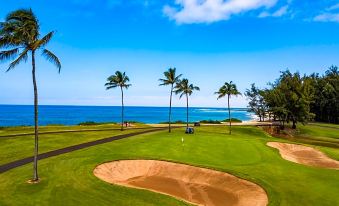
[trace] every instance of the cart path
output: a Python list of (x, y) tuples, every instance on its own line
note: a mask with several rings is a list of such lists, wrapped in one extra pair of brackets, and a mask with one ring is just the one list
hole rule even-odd
[[(143, 134), (154, 132), (163, 130), (168, 128), (154, 128), (156, 129), (145, 130), (147, 131), (142, 131), (126, 134), (119, 135), (102, 139), (97, 140), (79, 144), (59, 149), (39, 154), (38, 156), (38, 160), (40, 160), (68, 153), (86, 148), (102, 144), (110, 142), (117, 140), (126, 138)], [(25, 165), (29, 163), (33, 162), (33, 156), (17, 160), (12, 162), (1, 165), (0, 166), (0, 174), (12, 169)]]

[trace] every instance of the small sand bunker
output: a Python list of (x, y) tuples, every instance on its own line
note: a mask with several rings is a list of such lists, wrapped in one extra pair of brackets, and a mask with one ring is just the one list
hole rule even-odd
[(219, 205), (236, 206), (262, 206), (267, 205), (268, 201), (267, 195), (262, 188), (255, 184), (226, 173), (182, 164), (178, 164), (164, 161), (148, 160), (122, 160), (102, 164), (96, 167), (94, 171), (95, 176), (107, 182), (119, 185), (136, 188), (140, 188), (172, 196), (190, 203), (198, 205), (206, 205), (215, 206)]
[(283, 158), (290, 161), (297, 163), (311, 166), (327, 168), (334, 169), (339, 169), (339, 161), (334, 160), (326, 156), (326, 155), (319, 151), (313, 148), (305, 146), (295, 144), (291, 144), (275, 142), (268, 142), (267, 145), (274, 148), (278, 149), (282, 157)]

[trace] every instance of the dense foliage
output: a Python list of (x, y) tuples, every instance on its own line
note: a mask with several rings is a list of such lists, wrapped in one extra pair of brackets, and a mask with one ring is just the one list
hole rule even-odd
[(339, 123), (339, 79), (338, 68), (335, 66), (331, 66), (322, 76), (314, 73), (308, 76), (307, 75), (301, 76), (299, 72), (292, 73), (288, 70), (282, 72), (279, 78), (273, 83), (269, 83), (269, 88), (263, 89), (259, 89), (252, 83), (251, 88), (246, 91), (245, 94), (249, 100), (249, 110), (257, 115), (260, 119), (260, 121), (265, 120), (265, 117), (272, 118), (281, 122), (282, 128), (286, 122), (292, 122), (292, 128), (296, 128), (297, 122), (305, 123), (311, 120), (333, 123)]
[(325, 72), (325, 75), (321, 76), (318, 74), (314, 74), (310, 75), (311, 84), (314, 89), (314, 97), (313, 101), (310, 106), (311, 111), (315, 114), (315, 120), (325, 122), (339, 124), (339, 74), (338, 67), (332, 66)]

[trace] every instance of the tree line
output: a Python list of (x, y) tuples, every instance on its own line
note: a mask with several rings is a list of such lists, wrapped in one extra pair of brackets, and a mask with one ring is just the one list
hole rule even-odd
[(265, 121), (266, 118), (279, 121), (282, 128), (284, 128), (286, 123), (292, 123), (292, 128), (295, 129), (298, 122), (305, 124), (309, 121), (315, 121), (339, 124), (339, 72), (337, 66), (330, 66), (323, 75), (316, 73), (309, 75), (302, 75), (298, 72), (292, 73), (288, 70), (282, 71), (278, 79), (274, 82), (268, 84), (268, 88), (260, 89), (253, 84), (252, 83), (251, 88), (246, 90), (245, 94), (249, 101), (249, 111), (253, 112), (259, 117), (260, 121)]

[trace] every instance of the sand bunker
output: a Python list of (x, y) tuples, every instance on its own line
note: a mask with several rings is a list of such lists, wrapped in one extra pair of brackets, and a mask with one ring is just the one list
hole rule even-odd
[(206, 205), (215, 206), (219, 205), (238, 206), (262, 206), (267, 205), (268, 201), (267, 195), (262, 188), (255, 184), (226, 173), (182, 164), (178, 164), (164, 161), (148, 160), (122, 160), (101, 164), (95, 168), (94, 173), (97, 177), (107, 182), (128, 187), (139, 188), (145, 189), (160, 193), (169, 195), (196, 205)]
[(305, 146), (295, 144), (291, 144), (275, 142), (268, 142), (267, 145), (274, 148), (278, 149), (282, 157), (283, 158), (290, 161), (297, 163), (311, 166), (327, 168), (334, 169), (339, 169), (339, 161), (334, 160), (326, 156), (326, 155), (319, 151), (313, 148)]

